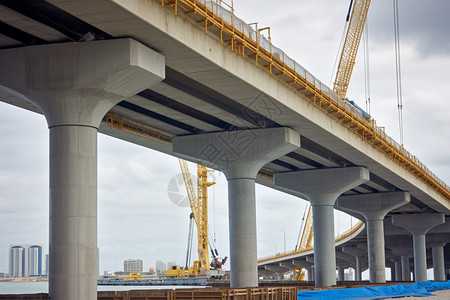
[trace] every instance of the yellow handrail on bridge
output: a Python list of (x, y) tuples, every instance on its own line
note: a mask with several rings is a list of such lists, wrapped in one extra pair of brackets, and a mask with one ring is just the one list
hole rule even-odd
[[(284, 257), (309, 251), (315, 249), (312, 247), (307, 247), (309, 248), (294, 250), (282, 253), (278, 253), (274, 255), (269, 256), (259, 259), (258, 262), (259, 263), (275, 259)], [(335, 244), (336, 243), (356, 233), (364, 224), (361, 220), (352, 227), (343, 233), (337, 236), (335, 240)]]
[[(312, 104), (343, 125), (355, 134), (419, 179), (430, 186), (450, 203), (450, 188), (421, 163), (416, 157), (412, 155), (376, 126), (375, 121), (361, 118), (347, 109), (344, 103), (325, 85), (315, 78), (303, 68), (294, 62), (292, 68), (292, 59), (289, 59), (285, 53), (273, 53), (273, 47), (270, 43), (269, 51), (259, 44), (260, 36), (253, 39), (245, 34), (246, 29), (243, 23), (241, 28), (235, 28), (233, 20), (235, 15), (231, 14), (231, 25), (214, 11), (214, 5), (219, 5), (215, 1), (184, 0), (177, 0), (173, 1), (161, 0), (162, 5), (172, 6), (178, 16), (178, 8), (184, 10), (186, 16), (191, 17), (195, 15), (200, 16), (205, 24), (205, 33), (211, 32), (210, 26), (217, 29), (222, 45), (229, 44), (231, 50), (244, 57), (254, 59), (255, 65), (260, 65), (262, 60), (263, 66), (269, 73), (283, 80), (310, 100)], [(296, 67), (301, 69), (296, 71)]]

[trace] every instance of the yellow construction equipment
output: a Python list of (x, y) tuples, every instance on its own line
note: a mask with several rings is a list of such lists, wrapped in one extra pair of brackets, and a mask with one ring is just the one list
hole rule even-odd
[[(197, 170), (197, 194), (195, 191), (194, 184), (188, 166), (187, 161), (179, 158), (179, 162), (189, 201), (191, 210), (190, 223), (188, 242), (188, 247), (186, 259), (186, 264), (184, 268), (177, 266), (172, 266), (172, 269), (166, 270), (166, 276), (181, 278), (200, 275), (203, 276), (209, 276), (210, 267), (215, 270), (220, 269), (225, 262), (227, 258), (221, 259), (217, 256), (217, 250), (211, 248), (211, 253), (214, 261), (210, 264), (210, 245), (208, 235), (208, 193), (207, 189), (216, 183), (208, 181), (208, 174), (214, 171), (209, 169), (202, 165), (198, 165)], [(193, 219), (197, 226), (197, 238), (198, 244), (197, 248), (198, 256), (198, 260), (195, 260), (191, 267), (189, 261), (193, 226), (192, 225)]]
[(125, 277), (124, 280), (125, 281), (141, 281), (142, 279), (142, 275), (139, 273), (131, 273)]
[(302, 220), (304, 224), (300, 241), (298, 246), (296, 250), (300, 251), (308, 249), (313, 247), (313, 228), (312, 211), (312, 207), (310, 203), (307, 210), (307, 216), (305, 221), (303, 216)]
[[(340, 99), (345, 99), (349, 83), (355, 63), (357, 53), (366, 21), (371, 0), (351, 0), (347, 19), (348, 25), (345, 39), (341, 53), (333, 89)], [(353, 9), (351, 8), (354, 1)]]
[(306, 270), (304, 268), (298, 267), (294, 269), (294, 280), (299, 281), (305, 281), (306, 274)]
[[(304, 251), (308, 249), (313, 249), (313, 229), (312, 210), (311, 203), (305, 210), (304, 214), (302, 218), (301, 233), (301, 237), (299, 242), (295, 250), (298, 252)], [(305, 268), (300, 267), (294, 268), (294, 280), (303, 281), (305, 280), (306, 272)], [(306, 221), (305, 218), (305, 213), (306, 215)]]
[(208, 182), (208, 173), (212, 172), (212, 170), (208, 170), (205, 166), (198, 165), (197, 174), (197, 195), (195, 195), (195, 190), (191, 175), (189, 171), (187, 163), (185, 160), (179, 159), (179, 161), (189, 200), (192, 213), (193, 213), (194, 219), (197, 226), (198, 252), (198, 259), (201, 264), (200, 270), (204, 271), (209, 270), (210, 266), (209, 250), (208, 231), (208, 197), (207, 188), (215, 184), (215, 182)]

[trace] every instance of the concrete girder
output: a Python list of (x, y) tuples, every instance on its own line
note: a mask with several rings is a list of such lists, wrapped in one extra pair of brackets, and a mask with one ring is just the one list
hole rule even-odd
[(445, 216), (441, 213), (430, 213), (426, 214), (414, 214), (394, 215), (392, 218), (392, 223), (409, 231), (413, 235), (414, 253), (414, 277), (416, 282), (422, 282), (427, 281), (427, 268), (426, 253), (425, 234), (432, 228), (438, 225), (445, 223)]
[(350, 266), (354, 268), (355, 266), (356, 268), (356, 260), (354, 256), (348, 253), (343, 252), (339, 251), (336, 251), (336, 257), (349, 263)]
[(255, 200), (255, 181), (258, 171), (266, 164), (300, 147), (300, 137), (298, 133), (288, 128), (282, 127), (280, 128), (239, 130), (173, 137), (173, 151), (190, 160), (223, 171), (228, 181), (228, 186), (230, 261), (231, 276), (230, 281), (231, 287), (258, 287), (257, 265), (256, 205)]
[(47, 121), (50, 132), (50, 227), (49, 250), (49, 294), (52, 299), (76, 300), (81, 299), (91, 300), (97, 298), (98, 256), (97, 239), (97, 130), (104, 115), (118, 102), (147, 88), (163, 80), (165, 75), (165, 57), (132, 39), (113, 40), (51, 44), (3, 50), (0, 51), (0, 69), (10, 72), (0, 72), (0, 89), (5, 90), (32, 103), (41, 110)]
[(311, 267), (312, 263), (305, 260), (299, 259), (294, 259), (293, 258), (292, 263), (295, 267), (307, 268)]
[(297, 195), (310, 201), (312, 206), (314, 234), (314, 248), (315, 286), (329, 286), (337, 284), (335, 275), (336, 267), (334, 237), (334, 216), (333, 207), (336, 200), (342, 193), (369, 180), (369, 171), (361, 167), (349, 167), (347, 168), (322, 169), (291, 172), (275, 174), (275, 184), (283, 189), (286, 189)]
[(335, 206), (345, 211), (351, 211), (359, 213), (364, 216), (366, 222), (367, 242), (369, 269), (369, 274), (370, 282), (383, 283), (386, 281), (385, 274), (385, 254), (384, 233), (383, 220), (386, 214), (390, 211), (400, 207), (410, 202), (410, 197), (409, 193), (401, 192), (389, 192), (385, 193), (379, 193), (358, 195), (340, 196), (337, 201)]

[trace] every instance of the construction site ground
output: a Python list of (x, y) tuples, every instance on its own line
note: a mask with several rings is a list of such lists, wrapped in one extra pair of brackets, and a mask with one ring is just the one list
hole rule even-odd
[[(313, 282), (305, 282), (282, 281), (278, 282), (262, 282), (258, 288), (245, 288), (237, 289), (226, 287), (191, 288), (187, 289), (180, 288), (174, 289), (163, 289), (119, 291), (104, 291), (98, 292), (98, 300), (184, 300), (205, 299), (238, 300), (258, 300), (262, 299), (285, 300), (298, 300), (298, 291), (307, 290), (314, 290), (352, 288), (367, 286), (394, 285), (395, 284), (409, 284), (413, 282), (390, 282), (383, 284), (372, 284), (366, 281), (356, 282), (339, 282), (336, 286), (324, 288), (315, 287)], [(19, 300), (25, 299), (30, 300), (34, 300), (49, 299), (48, 294), (44, 293), (39, 294), (15, 295), (0, 295), (0, 299)], [(433, 296), (430, 296), (434, 299), (450, 299), (450, 290), (441, 290), (432, 292)], [(419, 297), (404, 297), (410, 299), (414, 299)], [(221, 285), (226, 285), (224, 281)]]

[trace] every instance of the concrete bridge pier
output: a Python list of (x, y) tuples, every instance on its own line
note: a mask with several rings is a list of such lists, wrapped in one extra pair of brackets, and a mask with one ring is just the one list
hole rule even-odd
[(395, 259), (394, 262), (395, 265), (394, 270), (395, 270), (394, 275), (396, 275), (392, 278), (395, 278), (395, 281), (402, 281), (401, 265), (401, 261), (399, 259)]
[(434, 280), (441, 281), (446, 281), (444, 251), (444, 247), (450, 239), (450, 234), (429, 234), (426, 238), (426, 242), (429, 249), (431, 246), (432, 252), (433, 269), (434, 275)]
[(427, 281), (427, 270), (426, 253), (425, 234), (432, 228), (438, 225), (445, 223), (445, 216), (441, 213), (430, 213), (426, 214), (414, 214), (394, 215), (392, 218), (392, 223), (409, 231), (413, 236), (414, 260), (414, 277), (416, 282), (422, 282)]
[(433, 246), (432, 244), (432, 256), (433, 264), (434, 280), (439, 281), (446, 281), (445, 274), (445, 270), (444, 265), (445, 267), (444, 260), (444, 248), (445, 244), (442, 244), (438, 245), (434, 244)]
[(92, 300), (97, 299), (98, 258), (97, 237), (97, 130), (104, 115), (118, 102), (147, 88), (163, 79), (165, 72), (164, 57), (134, 40), (128, 39), (34, 46), (0, 51), (0, 69), (9, 71), (0, 73), (0, 87), (6, 88), (37, 106), (45, 116), (50, 130), (50, 187), (49, 294), (52, 300)]
[(345, 281), (345, 267), (339, 266), (337, 267), (338, 275), (338, 281)]
[(379, 193), (371, 194), (342, 196), (338, 198), (335, 206), (345, 211), (355, 212), (363, 215), (366, 221), (368, 258), (369, 266), (369, 274), (370, 282), (375, 283), (382, 283), (386, 282), (385, 271), (385, 253), (384, 230), (383, 220), (387, 213), (392, 210), (402, 206), (410, 202), (410, 197), (409, 193), (403, 192), (390, 192), (386, 193)]
[(300, 147), (300, 135), (289, 128), (271, 128), (269, 129), (260, 129), (238, 130), (177, 137), (173, 138), (173, 151), (188, 159), (219, 170), (224, 173), (228, 181), (228, 194), (229, 216), (231, 287), (258, 287), (257, 262), (256, 208), (255, 203), (255, 179), (258, 172), (265, 164), (286, 154)]
[(365, 255), (366, 255), (366, 251), (358, 247), (352, 246), (346, 246), (342, 247), (344, 253), (352, 254), (355, 258), (355, 281), (361, 281), (362, 267), (362, 260)]
[(404, 281), (411, 281), (411, 275), (410, 260), (410, 256), (408, 255), (401, 255), (401, 280)]
[(312, 255), (306, 256), (306, 261), (310, 263), (310, 267), (308, 268), (307, 269), (308, 275), (307, 273), (308, 281), (312, 281), (311, 282), (315, 280), (314, 265), (314, 256)]
[(349, 167), (347, 168), (323, 169), (300, 171), (284, 173), (279, 173), (275, 175), (275, 184), (281, 187), (289, 190), (303, 198), (307, 199), (311, 202), (313, 217), (314, 239), (315, 286), (331, 286), (336, 284), (336, 273), (334, 217), (334, 204), (339, 195), (346, 191), (355, 187), (369, 180), (369, 171), (361, 167)]

